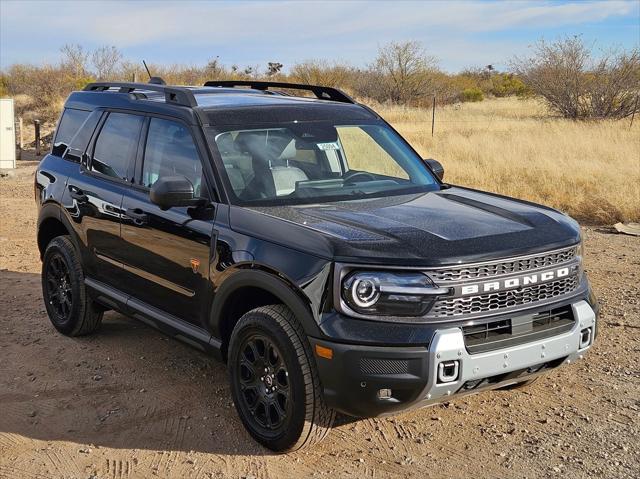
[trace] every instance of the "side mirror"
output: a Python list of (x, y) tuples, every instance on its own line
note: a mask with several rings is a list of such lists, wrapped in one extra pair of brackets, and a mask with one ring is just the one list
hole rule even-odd
[(444, 168), (440, 162), (434, 159), (424, 159), (424, 161), (427, 165), (437, 177), (441, 180), (443, 180), (444, 174)]
[(152, 186), (150, 192), (150, 200), (164, 210), (174, 207), (184, 207), (195, 206), (199, 204), (201, 200), (194, 197), (194, 189), (192, 183), (186, 178), (182, 176), (169, 176), (159, 178)]

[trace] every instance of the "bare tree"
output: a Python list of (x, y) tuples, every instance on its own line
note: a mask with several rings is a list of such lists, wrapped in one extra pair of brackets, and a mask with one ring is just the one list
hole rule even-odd
[(221, 77), (225, 74), (225, 69), (222, 65), (219, 59), (219, 55), (214, 58), (211, 58), (208, 62), (205, 68), (206, 75), (212, 79), (216, 79)]
[(62, 64), (64, 68), (69, 70), (77, 78), (86, 76), (87, 70), (87, 65), (89, 54), (80, 44), (65, 44), (60, 50), (62, 54)]
[(551, 108), (567, 118), (575, 119), (594, 118), (621, 118), (632, 114), (636, 107), (635, 99), (640, 89), (640, 53), (636, 50), (626, 52), (608, 51), (598, 61), (593, 58), (590, 48), (585, 45), (580, 36), (562, 38), (552, 43), (541, 40), (533, 47), (533, 55), (523, 58), (515, 58), (512, 62), (513, 69), (534, 92), (544, 98)]
[(269, 77), (276, 75), (282, 70), (283, 66), (283, 64), (278, 62), (268, 62), (266, 75)]
[(425, 96), (433, 94), (432, 83), (432, 74), (437, 72), (437, 62), (435, 58), (426, 54), (421, 44), (415, 41), (393, 42), (379, 48), (378, 55), (370, 69), (379, 74), (382, 88), (387, 98), (394, 102), (403, 103), (415, 102)]
[(97, 78), (102, 80), (113, 79), (118, 70), (123, 57), (122, 53), (114, 46), (102, 46), (93, 51), (91, 57), (91, 61), (96, 73)]

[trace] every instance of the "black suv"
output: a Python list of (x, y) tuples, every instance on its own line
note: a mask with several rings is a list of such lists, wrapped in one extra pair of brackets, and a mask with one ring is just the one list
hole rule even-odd
[(94, 83), (68, 97), (51, 150), (36, 171), (35, 194), (39, 209), (37, 240), (43, 263), (42, 288), (48, 314), (56, 330), (71, 337), (95, 332), (106, 310), (113, 309), (147, 323), (227, 362), (235, 408), (251, 435), (268, 448), (282, 452), (314, 443), (326, 436), (337, 411), (356, 417), (378, 416), (449, 400), (453, 396), (526, 384), (543, 372), (582, 357), (594, 340), (598, 307), (583, 270), (580, 228), (574, 220), (547, 207), (444, 183), (442, 166), (434, 160), (422, 160), (409, 144), (374, 111), (333, 88), (266, 82), (208, 82), (202, 87), (174, 87), (156, 80), (151, 83)]

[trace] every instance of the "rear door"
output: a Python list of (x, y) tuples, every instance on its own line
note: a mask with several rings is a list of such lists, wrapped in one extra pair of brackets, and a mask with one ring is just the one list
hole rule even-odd
[[(120, 236), (121, 210), (123, 195), (131, 183), (144, 117), (120, 112), (105, 112), (102, 117), (93, 138), (83, 155), (74, 149), (73, 140), (64, 157), (80, 163), (78, 174), (69, 177), (63, 201), (70, 219), (78, 225), (77, 230), (85, 247), (83, 251), (83, 262), (87, 276), (107, 284), (116, 286), (122, 279), (121, 256), (123, 243)], [(67, 111), (61, 120), (64, 122)]]
[(122, 285), (133, 298), (170, 315), (201, 326), (206, 319), (211, 293), (208, 280), (210, 255), (215, 238), (213, 225), (215, 208), (213, 203), (197, 208), (174, 207), (164, 211), (150, 201), (149, 192), (154, 182), (164, 176), (184, 176), (193, 184), (195, 194), (209, 200), (213, 199), (203, 171), (204, 152), (194, 138), (194, 132), (188, 125), (177, 120), (150, 116), (146, 121), (134, 186), (125, 193), (123, 203), (122, 238), (125, 244), (123, 261), (128, 280)]

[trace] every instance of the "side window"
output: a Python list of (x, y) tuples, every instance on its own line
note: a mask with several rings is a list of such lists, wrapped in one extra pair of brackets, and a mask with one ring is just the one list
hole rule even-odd
[(142, 116), (119, 113), (110, 113), (102, 128), (96, 141), (90, 168), (92, 170), (115, 178), (126, 179), (129, 166), (133, 163), (137, 150), (140, 132), (144, 118)]
[(71, 141), (63, 157), (64, 159), (75, 162), (79, 162), (83, 161), (83, 155), (94, 131), (103, 113), (102, 111), (93, 111), (91, 114), (82, 125)]
[(58, 156), (62, 156), (65, 152), (71, 141), (90, 114), (90, 112), (88, 111), (66, 108), (60, 120), (52, 150), (52, 154)]
[(159, 178), (167, 176), (184, 176), (193, 184), (195, 196), (200, 196), (202, 192), (203, 175), (201, 162), (191, 134), (187, 127), (178, 122), (155, 118), (151, 118), (149, 125), (142, 171), (142, 185), (150, 188)]

